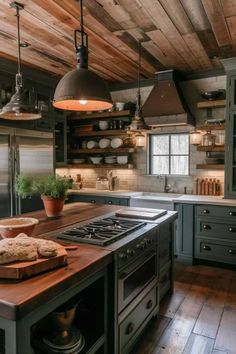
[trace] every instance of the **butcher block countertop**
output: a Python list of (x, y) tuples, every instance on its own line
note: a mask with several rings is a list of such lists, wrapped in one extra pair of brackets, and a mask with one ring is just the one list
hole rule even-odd
[[(19, 282), (0, 280), (0, 316), (9, 320), (19, 320), (37, 307), (47, 302), (50, 298), (55, 297), (64, 291), (72, 285), (76, 283), (78, 284), (91, 275), (107, 266), (112, 260), (112, 252), (103, 248), (91, 245), (80, 244), (76, 250), (68, 250), (68, 265)], [(39, 219), (39, 223), (36, 227), (32, 236), (42, 237), (46, 237), (48, 233), (67, 226), (71, 224), (76, 223), (120, 209), (120, 206), (102, 205), (93, 205), (85, 203), (72, 203), (64, 206), (63, 215), (57, 219), (51, 219), (47, 218), (44, 211), (34, 212), (26, 215), (35, 217)]]

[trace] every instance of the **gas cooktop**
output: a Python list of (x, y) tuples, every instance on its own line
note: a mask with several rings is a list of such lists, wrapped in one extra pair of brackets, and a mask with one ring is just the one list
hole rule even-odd
[(121, 219), (117, 217), (107, 217), (83, 224), (64, 231), (60, 233), (57, 237), (61, 239), (65, 239), (81, 243), (93, 244), (103, 246), (110, 244), (120, 239), (145, 225), (147, 223), (138, 221)]

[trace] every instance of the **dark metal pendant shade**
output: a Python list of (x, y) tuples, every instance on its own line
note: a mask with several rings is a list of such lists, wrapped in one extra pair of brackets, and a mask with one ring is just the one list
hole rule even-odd
[[(68, 73), (59, 81), (54, 94), (53, 106), (60, 109), (75, 111), (95, 111), (110, 109), (113, 105), (111, 97), (105, 82), (95, 73), (88, 69), (88, 38), (87, 34), (84, 30), (83, 23), (83, 1), (80, 0), (80, 22), (81, 28), (74, 31), (74, 41), (78, 64), (76, 69)], [(80, 34), (80, 44), (78, 44), (77, 38), (77, 34)]]
[(95, 111), (108, 109), (112, 107), (113, 103), (109, 92), (105, 82), (95, 73), (85, 68), (78, 68), (74, 70), (67, 73), (59, 82), (56, 88), (54, 95), (53, 106), (60, 109), (78, 111)]
[(10, 7), (16, 9), (17, 25), (18, 49), (18, 71), (16, 75), (16, 83), (15, 92), (8, 103), (1, 109), (0, 114), (0, 118), (11, 120), (33, 120), (41, 118), (42, 116), (40, 112), (36, 110), (29, 100), (29, 94), (27, 98), (23, 88), (23, 83), (21, 69), (20, 43), (20, 17), (19, 12), (25, 8), (22, 4), (15, 2), (10, 3)]

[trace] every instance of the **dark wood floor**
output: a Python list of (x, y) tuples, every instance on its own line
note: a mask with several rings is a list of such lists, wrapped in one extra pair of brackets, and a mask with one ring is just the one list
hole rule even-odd
[(175, 276), (174, 293), (166, 297), (161, 303), (160, 314), (157, 319), (151, 321), (145, 332), (131, 354), (227, 354), (236, 354), (236, 271), (199, 265), (200, 266), (188, 266), (180, 264), (176, 264), (175, 269)]

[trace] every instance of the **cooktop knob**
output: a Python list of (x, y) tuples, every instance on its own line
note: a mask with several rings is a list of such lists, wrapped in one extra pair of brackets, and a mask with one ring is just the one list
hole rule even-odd
[(136, 248), (140, 250), (144, 250), (145, 246), (142, 240), (141, 242), (136, 245)]
[(128, 257), (129, 256), (125, 253), (120, 253), (119, 256), (120, 259), (126, 260)]
[(133, 256), (135, 253), (135, 251), (131, 249), (127, 249), (126, 254), (130, 256)]

